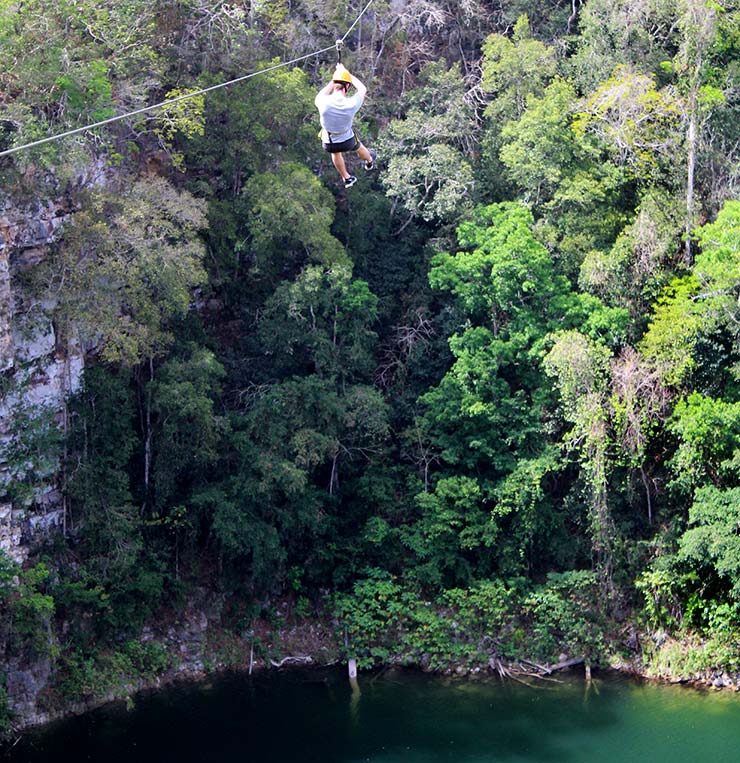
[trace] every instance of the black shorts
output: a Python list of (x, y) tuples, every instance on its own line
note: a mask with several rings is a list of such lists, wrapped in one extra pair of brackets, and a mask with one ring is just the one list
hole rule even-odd
[(353, 133), (352, 137), (339, 143), (328, 143), (324, 142), (323, 145), (324, 150), (331, 153), (338, 153), (350, 151), (355, 151), (360, 148), (360, 143), (355, 133)]

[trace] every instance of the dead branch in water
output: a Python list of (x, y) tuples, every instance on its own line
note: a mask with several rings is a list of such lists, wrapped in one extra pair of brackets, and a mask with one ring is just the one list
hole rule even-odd
[(539, 680), (560, 683), (558, 679), (551, 677), (552, 673), (567, 669), (584, 663), (586, 659), (582, 657), (569, 659), (547, 666), (524, 659), (514, 663), (505, 664), (496, 654), (489, 658), (488, 666), (490, 670), (495, 672), (502, 678), (510, 678), (533, 688), (531, 684), (527, 683), (524, 678), (533, 678)]
[(314, 663), (312, 657), (308, 656), (288, 656), (277, 662), (271, 659), (270, 658), (270, 663), (273, 667), (280, 668), (286, 665), (305, 665)]

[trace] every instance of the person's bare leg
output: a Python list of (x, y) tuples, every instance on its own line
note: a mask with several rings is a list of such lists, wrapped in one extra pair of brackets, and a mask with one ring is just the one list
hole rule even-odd
[(332, 162), (343, 180), (345, 180), (351, 175), (347, 170), (343, 155), (343, 154), (338, 152), (336, 153), (331, 153)]
[(365, 144), (360, 144), (360, 146), (356, 152), (357, 154), (363, 161), (368, 162), (372, 161), (372, 157), (369, 150), (363, 145)]

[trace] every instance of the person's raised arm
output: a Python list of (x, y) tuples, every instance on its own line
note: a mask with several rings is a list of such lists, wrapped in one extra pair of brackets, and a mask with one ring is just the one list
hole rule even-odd
[(362, 81), (355, 76), (350, 74), (352, 85), (357, 89), (357, 94), (363, 101), (367, 92), (367, 88)]
[(330, 95), (333, 89), (333, 81), (331, 81), (321, 90), (317, 94), (315, 98), (315, 105), (318, 105), (318, 102), (321, 97)]

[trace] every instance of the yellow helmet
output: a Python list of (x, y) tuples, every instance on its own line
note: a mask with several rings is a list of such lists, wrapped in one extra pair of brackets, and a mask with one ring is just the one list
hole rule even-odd
[(335, 82), (340, 82), (350, 84), (352, 84), (352, 78), (350, 73), (346, 69), (340, 70), (342, 71), (335, 70), (332, 80)]

